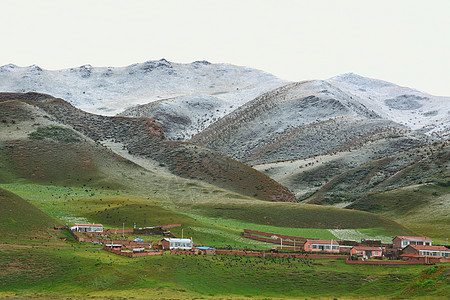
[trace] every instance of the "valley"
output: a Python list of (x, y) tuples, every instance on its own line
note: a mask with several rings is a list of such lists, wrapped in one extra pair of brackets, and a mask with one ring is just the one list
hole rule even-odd
[(286, 82), (262, 71), (229, 65), (204, 62), (181, 64), (160, 60), (118, 68), (97, 68), (89, 66), (49, 72), (36, 66), (22, 68), (12, 65), (0, 67), (0, 222), (0, 297), (163, 298), (225, 298), (372, 297), (441, 297), (448, 294), (448, 264), (393, 266), (347, 265), (343, 259), (311, 260), (307, 265), (303, 260), (280, 258), (172, 255), (130, 258), (103, 251), (98, 245), (77, 242), (65, 231), (54, 231), (52, 226), (81, 223), (100, 223), (107, 229), (142, 227), (181, 223), (181, 227), (170, 229), (174, 236), (192, 237), (196, 244), (220, 248), (270, 250), (273, 244), (245, 238), (242, 233), (244, 229), (308, 238), (330, 240), (378, 240), (386, 244), (398, 235), (430, 237), (435, 244), (448, 245), (450, 204), (449, 181), (449, 98), (434, 96), (354, 74), (346, 74), (325, 80)]

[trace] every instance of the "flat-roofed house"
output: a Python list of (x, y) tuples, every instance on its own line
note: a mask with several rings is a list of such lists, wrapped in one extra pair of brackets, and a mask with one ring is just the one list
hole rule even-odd
[(425, 256), (432, 256), (450, 258), (450, 249), (449, 249), (444, 246), (421, 245), (408, 245), (403, 249), (403, 253), (406, 254), (413, 254)]
[(193, 241), (190, 239), (170, 238), (164, 238), (164, 239), (160, 241), (163, 250), (181, 249), (182, 250), (189, 250), (193, 248)]
[(393, 247), (395, 248), (402, 249), (409, 245), (432, 245), (432, 240), (427, 237), (409, 236), (396, 236), (393, 240)]
[(352, 255), (355, 254), (364, 258), (368, 259), (376, 257), (381, 257), (383, 251), (381, 247), (360, 246), (354, 246), (350, 251), (351, 256)]
[(74, 224), (73, 228), (72, 226), (71, 229), (72, 231), (83, 232), (103, 232), (103, 225), (101, 224)]
[(310, 252), (324, 252), (335, 253), (339, 253), (339, 244), (337, 241), (331, 240), (325, 240), (307, 239), (304, 245), (304, 250)]

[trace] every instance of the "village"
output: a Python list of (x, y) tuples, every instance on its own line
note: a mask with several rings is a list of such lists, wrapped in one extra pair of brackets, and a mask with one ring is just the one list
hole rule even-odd
[[(79, 242), (86, 242), (101, 245), (105, 251), (132, 258), (137, 257), (171, 254), (176, 255), (225, 255), (267, 257), (281, 257), (319, 259), (345, 259), (347, 264), (392, 265), (431, 264), (446, 262), (450, 262), (450, 250), (448, 246), (438, 245), (432, 245), (433, 241), (429, 238), (424, 236), (395, 236), (390, 244), (383, 243), (379, 240), (343, 241), (308, 238), (283, 235), (244, 229), (241, 235), (245, 238), (273, 244), (273, 248), (269, 250), (219, 248), (195, 244), (193, 238), (176, 237), (167, 229), (183, 225), (178, 223), (151, 227), (127, 229), (105, 229), (102, 224), (75, 224), (71, 227), (65, 226), (55, 226), (54, 229), (68, 230), (73, 237)], [(146, 241), (142, 238), (128, 239), (129, 235), (152, 236), (150, 240)]]

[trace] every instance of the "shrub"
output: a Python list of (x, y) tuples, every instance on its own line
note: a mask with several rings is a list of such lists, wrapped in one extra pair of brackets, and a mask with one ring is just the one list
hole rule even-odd
[(30, 139), (38, 140), (42, 140), (46, 138), (52, 139), (56, 141), (69, 143), (70, 142), (79, 142), (80, 140), (77, 134), (71, 129), (59, 126), (52, 125), (45, 127), (40, 127), (35, 131), (29, 134)]

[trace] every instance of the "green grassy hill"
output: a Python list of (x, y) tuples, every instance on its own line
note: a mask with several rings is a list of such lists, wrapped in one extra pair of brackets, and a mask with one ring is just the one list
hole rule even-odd
[(33, 205), (20, 197), (4, 189), (0, 188), (0, 231), (1, 241), (13, 240), (18, 237), (22, 239), (48, 237), (52, 229), (55, 224), (60, 224), (60, 221), (57, 220), (44, 213)]
[(450, 229), (448, 225), (450, 222), (450, 187), (446, 185), (442, 185), (430, 183), (389, 190), (385, 192), (372, 193), (367, 196), (360, 199), (352, 204), (350, 208), (372, 212), (392, 219), (409, 228), (420, 235), (430, 236), (434, 237), (434, 242), (445, 244), (450, 233)]

